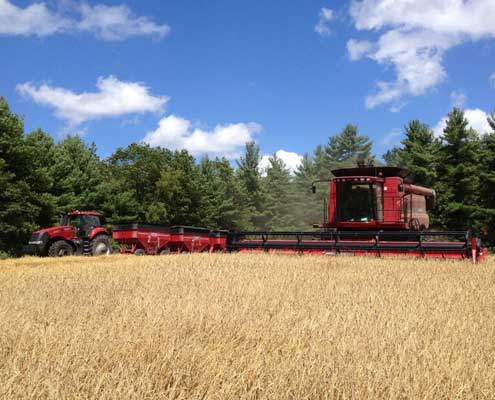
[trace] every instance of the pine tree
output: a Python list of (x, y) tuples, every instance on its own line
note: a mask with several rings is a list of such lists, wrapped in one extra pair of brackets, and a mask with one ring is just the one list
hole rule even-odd
[(268, 230), (290, 230), (294, 228), (296, 216), (294, 210), (295, 195), (289, 171), (283, 161), (274, 154), (269, 160), (269, 166), (266, 172), (266, 176), (263, 180), (266, 196), (263, 229)]
[(313, 153), (312, 160), (315, 179), (329, 179), (331, 176), (331, 171), (335, 164), (333, 164), (329, 161), (328, 156), (326, 152), (326, 147), (318, 144)]
[(472, 129), (468, 127), (468, 122), (460, 109), (455, 108), (449, 114), (442, 138), (442, 145), (439, 151), (437, 182), (435, 186), (438, 198), (437, 217), (444, 226), (451, 229), (465, 229), (466, 225), (471, 226), (477, 225), (474, 214), (477, 208), (479, 193), (479, 161), (480, 143), (477, 133)]
[[(323, 207), (328, 196), (328, 185), (320, 184), (317, 187), (318, 189), (316, 193), (312, 193), (311, 187), (313, 182), (320, 179), (329, 179), (329, 169), (325, 175), (321, 166), (323, 157), (317, 158), (317, 162), (308, 154), (304, 154), (301, 164), (294, 174), (295, 203), (293, 212), (296, 216), (295, 221), (295, 228), (299, 230), (308, 230), (315, 224), (319, 224), (323, 222)], [(321, 146), (315, 150), (315, 158), (322, 154), (321, 150)]]
[(490, 116), (487, 117), (488, 124), (489, 124), (492, 130), (492, 132), (495, 132), (495, 111), (493, 111)]
[(436, 159), (438, 155), (439, 147), (439, 142), (435, 139), (433, 131), (427, 125), (422, 123), (418, 120), (412, 120), (404, 128), (405, 134), (405, 138), (401, 141), (402, 147), (400, 148), (395, 147), (387, 152), (384, 156), (387, 165), (405, 167), (413, 174), (415, 183), (430, 187), (436, 182)]
[(247, 195), (247, 206), (249, 209), (249, 213), (251, 216), (251, 225), (254, 227), (261, 227), (265, 218), (263, 214), (264, 210), (265, 194), (261, 182), (261, 176), (259, 167), (260, 161), (260, 152), (259, 145), (252, 141), (247, 143), (246, 142), (245, 153), (237, 163), (237, 176), (243, 188)]
[(206, 217), (204, 190), (204, 184), (199, 168), (194, 159), (186, 150), (174, 152), (173, 158), (169, 167), (161, 173), (160, 179), (156, 183), (156, 195), (153, 203), (155, 208), (160, 206), (162, 214), (159, 222), (174, 225), (192, 225), (199, 226), (203, 225)]
[(205, 205), (206, 215), (204, 224), (215, 229), (237, 229), (239, 230), (251, 228), (249, 211), (246, 206), (247, 196), (235, 175), (234, 171), (228, 160), (224, 158), (220, 159), (210, 160), (207, 156), (201, 160), (200, 166), (204, 184)]
[(388, 150), (383, 154), (383, 158), (387, 166), (400, 167), (405, 167), (405, 161), (403, 158), (402, 152), (402, 148), (400, 148), (396, 146), (395, 145), (392, 149)]
[(367, 160), (371, 158), (371, 153), (372, 143), (368, 136), (358, 134), (358, 128), (356, 125), (348, 124), (338, 135), (330, 137), (327, 145), (325, 148), (326, 155), (331, 166), (351, 166), (355, 165), (357, 159)]
[(479, 225), (489, 231), (488, 237), (490, 241), (490, 245), (495, 245), (495, 112), (487, 119), (492, 131), (484, 135), (481, 140), (480, 168), (480, 180), (479, 189), (480, 193), (479, 208), (477, 212), (479, 221)]
[(26, 147), (31, 161), (32, 172), (28, 177), (32, 190), (38, 194), (34, 200), (39, 210), (36, 220), (37, 226), (42, 227), (48, 226), (55, 222), (56, 215), (56, 198), (53, 194), (53, 179), (50, 173), (51, 168), (55, 159), (56, 147), (54, 140), (50, 135), (39, 129), (25, 136)]

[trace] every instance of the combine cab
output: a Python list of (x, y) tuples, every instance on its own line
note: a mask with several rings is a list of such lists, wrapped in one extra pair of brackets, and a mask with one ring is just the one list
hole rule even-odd
[(323, 227), (344, 230), (396, 230), (423, 231), (429, 228), (429, 220), (428, 211), (433, 208), (435, 200), (435, 190), (407, 183), (405, 179), (408, 173), (405, 169), (390, 167), (364, 167), (362, 168), (345, 168), (332, 171), (335, 176), (330, 182), (330, 191), (328, 209), (328, 220), (324, 222)]
[(37, 231), (32, 234), (28, 245), (24, 247), (24, 254), (57, 257), (76, 254), (83, 255), (102, 255), (111, 253), (110, 235), (108, 231), (103, 227), (104, 221), (103, 215), (95, 211), (74, 211), (61, 216), (60, 226), (48, 228)]

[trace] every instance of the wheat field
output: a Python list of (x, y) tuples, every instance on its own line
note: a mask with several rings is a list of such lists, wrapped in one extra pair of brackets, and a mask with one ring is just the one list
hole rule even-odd
[(467, 262), (258, 254), (216, 255), (192, 254), (154, 257), (116, 256), (93, 258), (75, 257), (60, 259), (25, 258), (0, 262), (0, 398), (103, 399), (418, 399), (495, 399), (495, 258), (491, 257), (484, 264), (475, 266)]

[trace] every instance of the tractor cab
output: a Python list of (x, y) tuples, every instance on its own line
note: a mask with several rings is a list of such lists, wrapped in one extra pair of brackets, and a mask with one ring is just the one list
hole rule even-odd
[(94, 228), (100, 227), (104, 225), (105, 221), (103, 215), (95, 211), (88, 211), (84, 212), (78, 211), (74, 211), (67, 214), (61, 214), (60, 226), (69, 226), (73, 227), (77, 236), (82, 237), (86, 237), (90, 235)]

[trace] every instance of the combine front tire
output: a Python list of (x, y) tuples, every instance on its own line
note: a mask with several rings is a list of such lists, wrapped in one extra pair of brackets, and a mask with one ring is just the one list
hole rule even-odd
[(48, 256), (53, 257), (57, 257), (68, 256), (73, 255), (74, 251), (73, 247), (67, 242), (63, 240), (58, 240), (51, 244), (48, 250)]
[(107, 255), (111, 254), (112, 250), (112, 247), (109, 239), (108, 236), (104, 235), (98, 235), (97, 237), (93, 239), (91, 243), (92, 249), (92, 255), (95, 256)]

